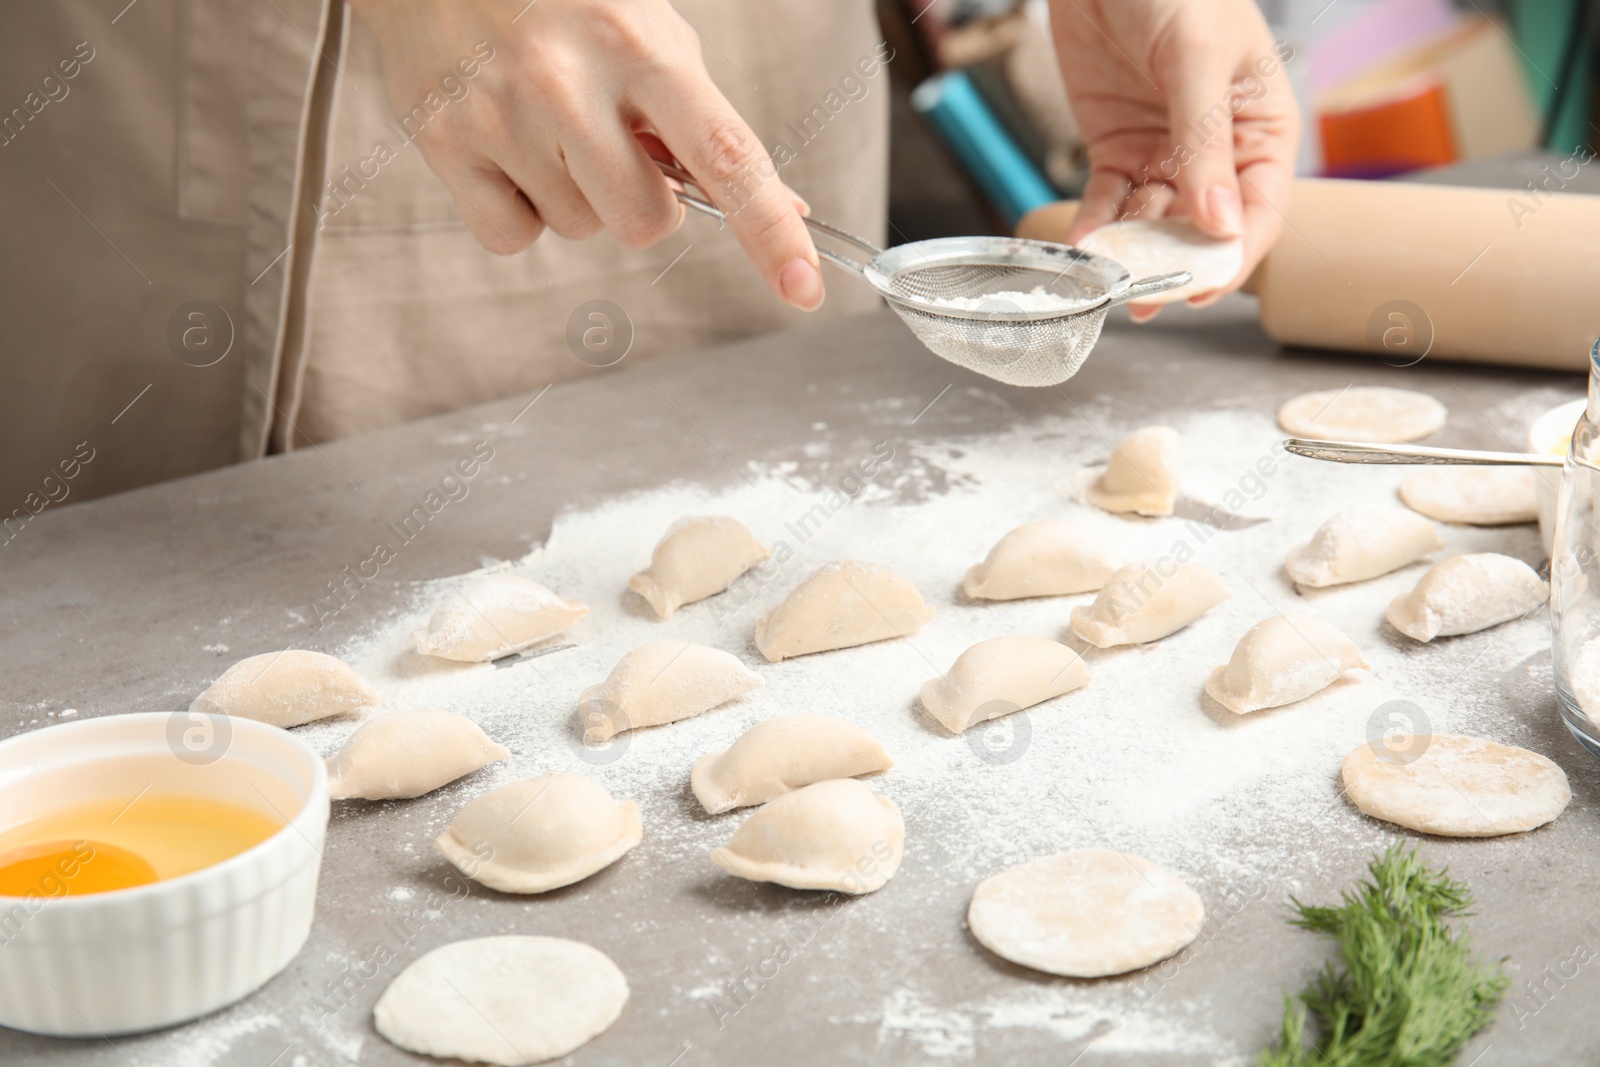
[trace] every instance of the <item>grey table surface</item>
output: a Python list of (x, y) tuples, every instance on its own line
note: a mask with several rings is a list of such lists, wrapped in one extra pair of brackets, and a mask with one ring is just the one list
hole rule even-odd
[[(557, 507), (595, 504), (672, 479), (728, 486), (746, 461), (793, 464), (796, 478), (825, 479), (830, 455), (857, 455), (873, 441), (959, 440), (1047, 417), (1069, 417), (1086, 397), (1113, 404), (1127, 422), (1244, 399), (1267, 409), (1303, 389), (1414, 382), (1447, 400), (1453, 417), (1437, 444), (1505, 448), (1525, 427), (1494, 424), (1508, 397), (1533, 410), (1579, 394), (1576, 376), (1433, 363), (1400, 371), (1361, 357), (1278, 350), (1255, 326), (1252, 301), (1233, 297), (1208, 310), (1167, 314), (1146, 328), (1114, 320), (1084, 370), (1062, 389), (1022, 390), (998, 385), (929, 357), (889, 312), (634, 366), (554, 387), (520, 419), (524, 397), (76, 506), (48, 509), (0, 557), (0, 735), (38, 728), (66, 706), (88, 715), (181, 708), (219, 672), (219, 657), (202, 646), (222, 637), (235, 657), (290, 645), (334, 649), (342, 637), (379, 618), (418, 580), (463, 573), (489, 559), (516, 559), (546, 538)], [(540, 900), (541, 929), (601, 944), (629, 976), (634, 995), (620, 1023), (571, 1058), (577, 1064), (934, 1063), (914, 1042), (881, 1042), (859, 999), (897, 979), (879, 961), (911, 955), (932, 987), (1000, 988), (1067, 982), (1004, 965), (965, 940), (962, 896), (875, 895), (873, 921), (830, 924), (773, 996), (758, 997), (727, 1023), (668, 994), (676, 959), (733, 929), (792, 917), (815, 905), (780, 889), (725, 896), (705, 890), (707, 870), (680, 877), (642, 859)], [(1573, 804), (1557, 823), (1531, 834), (1488, 841), (1427, 840), (1428, 854), (1471, 882), (1481, 902), (1473, 930), (1488, 957), (1508, 956), (1519, 1002), (1538, 1011), (1502, 1014), (1461, 1060), (1481, 1066), (1594, 1062), (1600, 1047), (1596, 969), (1573, 962), (1577, 945), (1600, 948), (1600, 767), (1567, 736), (1557, 717), (1547, 661), (1442, 679), (1443, 697), (1475, 701), (1483, 715), (1521, 722), (1522, 738), (1563, 765), (1573, 784)], [(345, 1061), (323, 1035), (308, 1032), (304, 1005), (324, 987), (324, 956), (309, 949), (241, 1006), (167, 1033), (102, 1040), (58, 1040), (0, 1031), (0, 1064), (13, 1065), (233, 1064), (250, 1067)], [(1286, 936), (1281, 894), (1242, 912), (1156, 995), (1201, 1003), (1244, 1048), (1261, 1048), (1275, 1033), (1278, 991), (1300, 987), (1327, 957), (1327, 946), (1310, 935)], [(327, 848), (343, 880), (324, 874), (311, 948), (343, 947), (355, 955), (380, 935), (384, 912), (372, 901), (398, 878), (438, 890), (449, 869), (438, 860), (387, 849), (419, 808), (390, 804), (335, 814)], [(305, 607), (345, 563), (362, 558), (384, 521), (410, 508), (458, 455), (464, 435), (491, 440), (509, 480), (475, 487), (470, 505), (434, 524), (324, 632), (313, 632)], [(1307, 894), (1327, 900), (1362, 874), (1371, 842), (1304, 839), (1286, 827), (1282, 849), (1321, 857)], [(515, 925), (527, 902), (484, 890), (473, 907), (456, 907), (404, 953)], [(989, 1038), (974, 1051), (979, 1061), (1072, 1064), (1085, 1045), (1021, 1027)], [(358, 1035), (361, 1064), (424, 1063), (373, 1034), (369, 1014), (386, 978), (357, 987), (340, 1025)], [(1129, 1059), (1088, 1048), (1082, 1063), (1210, 1064), (1216, 1056), (1193, 1050)], [(693, 917), (621, 937), (620, 916)], [(861, 397), (898, 398), (900, 404), (860, 404)], [(450, 808), (449, 797), (413, 802)]]

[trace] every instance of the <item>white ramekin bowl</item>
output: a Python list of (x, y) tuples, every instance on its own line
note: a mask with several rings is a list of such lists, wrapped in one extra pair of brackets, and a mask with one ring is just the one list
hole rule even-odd
[(222, 863), (173, 879), (104, 894), (0, 896), (0, 1025), (45, 1035), (102, 1036), (162, 1028), (201, 1016), (246, 996), (284, 968), (303, 945), (310, 931), (329, 804), (325, 766), (313, 749), (285, 730), (249, 720), (160, 712), (115, 715), (56, 725), (0, 741), (0, 820), (9, 827), (68, 804), (115, 797), (133, 798), (143, 789), (203, 796), (238, 805), (287, 822), (273, 837)]
[[(1528, 450), (1533, 453), (1567, 455), (1572, 433), (1588, 402), (1580, 399), (1557, 406), (1540, 416), (1530, 427), (1528, 438)], [(1548, 557), (1553, 552), (1555, 518), (1561, 478), (1561, 470), (1551, 467), (1534, 467), (1533, 472), (1538, 510), (1538, 521), (1544, 548)]]

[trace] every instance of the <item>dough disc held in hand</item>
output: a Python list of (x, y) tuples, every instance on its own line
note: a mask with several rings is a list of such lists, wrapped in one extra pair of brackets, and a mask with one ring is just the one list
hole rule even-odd
[(966, 916), (971, 933), (986, 948), (1014, 963), (1056, 975), (1090, 978), (1121, 974), (1148, 966), (1176, 954), (1196, 938), (1204, 920), (1204, 906), (1197, 893), (1176, 876), (1143, 858), (1111, 850), (1083, 849), (1042, 857), (1009, 869), (978, 884)]
[(1243, 243), (1241, 238), (1217, 238), (1206, 234), (1187, 216), (1169, 216), (1157, 219), (1137, 219), (1106, 224), (1091, 232), (1077, 244), (1082, 250), (1111, 258), (1127, 268), (1134, 279), (1180, 271), (1190, 272), (1194, 278), (1185, 285), (1142, 299), (1143, 303), (1163, 304), (1182, 300), (1226, 286), (1238, 276), (1243, 266)]
[(1454, 735), (1399, 735), (1363, 744), (1347, 755), (1341, 769), (1346, 794), (1359, 810), (1372, 817), (1424, 833), (1458, 837), (1489, 837), (1528, 831), (1555, 819), (1566, 808), (1571, 796), (1568, 780), (1559, 766), (1535, 752), (1474, 737)]
[(582, 942), (539, 936), (505, 935), (453, 942), (426, 953), (404, 969), (385, 990), (374, 1008), (374, 1027), (390, 1042), (409, 1051), (445, 1059), (518, 1067), (559, 1058), (579, 1048), (614, 1024), (630, 996), (626, 978), (607, 955)]
[(379, 705), (380, 695), (349, 666), (337, 658), (318, 652), (293, 649), (253, 656), (236, 663), (191, 703), (189, 711), (205, 714), (238, 716), (286, 728)]
[[(1412, 510), (1435, 520), (1458, 524), (1494, 526), (1537, 522), (1538, 508), (1534, 482), (1535, 472), (1524, 468), (1502, 467), (1441, 466), (1421, 471), (1406, 478), (1399, 487), (1400, 498)], [(1548, 477), (1559, 478), (1557, 474), (1545, 472)]]
[(1285, 432), (1299, 437), (1327, 440), (1377, 443), (1402, 443), (1416, 440), (1436, 432), (1445, 424), (1447, 413), (1445, 406), (1433, 397), (1419, 392), (1388, 387), (1349, 387), (1303, 394), (1287, 401), (1277, 410), (1278, 423)]

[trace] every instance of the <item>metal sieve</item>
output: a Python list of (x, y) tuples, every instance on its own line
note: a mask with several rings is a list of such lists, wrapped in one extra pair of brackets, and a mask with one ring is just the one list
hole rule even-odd
[[(970, 236), (931, 239), (884, 249), (820, 220), (805, 218), (809, 229), (859, 250), (868, 258), (862, 261), (819, 244), (818, 255), (860, 277), (885, 299), (923, 344), (940, 358), (1008, 384), (1039, 387), (1059, 384), (1078, 372), (1100, 334), (1106, 313), (1112, 307), (1189, 283), (1188, 271), (1132, 279), (1125, 267), (1113, 260), (1064, 245), (1010, 237)], [(685, 205), (721, 220), (726, 216), (698, 192), (694, 177), (679, 167), (658, 163), (663, 172), (687, 188), (675, 191)], [(1009, 292), (1028, 294), (1037, 288), (1065, 300), (1053, 307), (1033, 308), (996, 295)], [(942, 302), (962, 299), (976, 306), (959, 308)]]

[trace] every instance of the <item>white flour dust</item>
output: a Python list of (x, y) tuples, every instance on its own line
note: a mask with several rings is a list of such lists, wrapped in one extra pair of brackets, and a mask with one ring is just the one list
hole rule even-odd
[[(1315, 851), (1284, 847), (1360, 825), (1335, 788), (1340, 759), (1370, 737), (1379, 707), (1396, 697), (1413, 701), (1435, 731), (1470, 731), (1490, 703), (1473, 703), (1440, 682), (1467, 670), (1496, 674), (1549, 646), (1542, 610), (1469, 645), (1410, 646), (1383, 623), (1385, 607), (1424, 573), (1427, 561), (1358, 585), (1297, 593), (1282, 571), (1283, 556), (1334, 513), (1358, 501), (1392, 503), (1403, 469), (1340, 466), (1284, 456), (1270, 414), (1224, 411), (1193, 414), (1174, 423), (1188, 443), (1178, 515), (1157, 521), (1110, 515), (1064, 498), (1051, 487), (1136, 426), (1045, 419), (997, 436), (906, 446), (853, 501), (768, 468), (723, 491), (675, 484), (557, 517), (546, 546), (501, 569), (535, 580), (592, 609), (548, 651), (502, 665), (454, 663), (416, 656), (409, 636), (470, 574), (420, 588), (410, 607), (338, 652), (396, 708), (442, 708), (467, 714), (514, 755), (472, 779), (473, 794), (548, 770), (592, 775), (618, 797), (637, 799), (655, 856), (671, 864), (704, 864), (706, 849), (724, 843), (738, 821), (689, 822), (680, 811), (690, 765), (766, 716), (801, 711), (841, 715), (883, 742), (897, 766), (867, 781), (902, 807), (907, 823), (907, 863), (885, 893), (965, 896), (978, 881), (1012, 864), (1072, 847), (1111, 847), (1140, 854), (1185, 879), (1215, 910), (1225, 887), (1264, 881), (1276, 900), (1318, 861)], [(1067, 615), (1091, 595), (991, 603), (966, 600), (961, 577), (1013, 526), (1048, 517), (1070, 517), (1111, 537), (1128, 557), (1185, 554), (1216, 571), (1233, 596), (1188, 628), (1151, 645), (1098, 651), (1071, 635)], [(1106, 1012), (1106, 990), (1072, 983), (937, 1003), (910, 974), (859, 1022), (907, 1035), (927, 1057), (982, 1060), (986, 1033), (1028, 1028), (1082, 1040), (1102, 1032), (1105, 1050), (1248, 1052), (1213, 1034), (1205, 1008), (1164, 1000), (1126, 1019)], [(735, 654), (767, 680), (764, 689), (693, 719), (618, 736), (624, 750), (610, 763), (584, 758), (573, 744), (578, 697), (635, 645), (668, 638), (700, 642)], [(756, 618), (818, 567), (838, 558), (885, 563), (912, 581), (937, 613), (913, 638), (767, 664), (751, 641)], [(917, 689), (978, 640), (1005, 634), (1038, 634), (1083, 650), (1092, 679), (1086, 688), (953, 738), (916, 705)], [(1285, 609), (1312, 612), (1354, 639), (1373, 671), (1288, 707), (1237, 717), (1202, 698), (1203, 682), (1253, 624)], [(771, 548), (785, 541), (794, 558), (661, 622), (626, 585), (671, 523), (688, 514), (734, 515)], [(1440, 526), (1447, 554), (1496, 550), (1540, 562), (1532, 526), (1488, 530)], [(717, 990), (728, 977), (729, 960), (684, 958), (674, 982), (686, 990)], [(329, 756), (358, 724), (348, 720), (314, 724), (298, 732)], [(934, 481), (943, 491), (900, 491)]]

